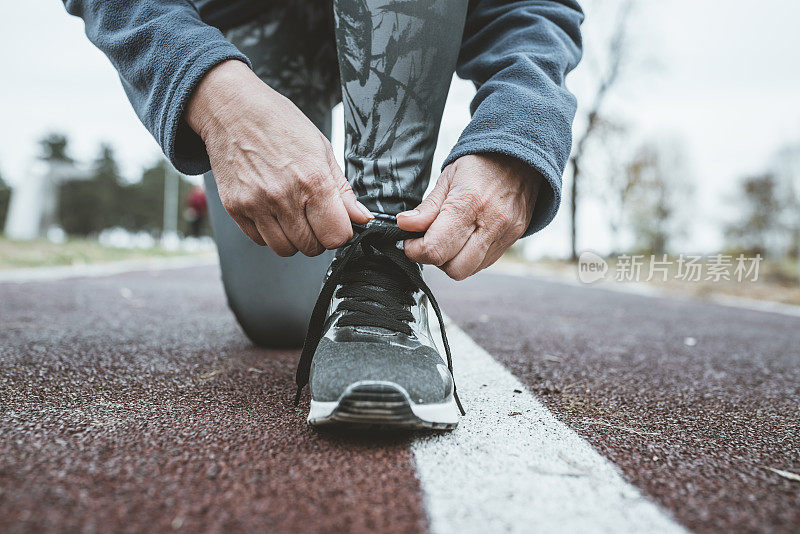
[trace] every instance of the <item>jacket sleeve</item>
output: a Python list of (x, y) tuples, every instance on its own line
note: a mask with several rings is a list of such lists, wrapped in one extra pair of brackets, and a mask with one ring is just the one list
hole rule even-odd
[(86, 35), (109, 59), (118, 72), (124, 89), (138, 117), (154, 137), (177, 170), (186, 174), (201, 174), (211, 168), (203, 142), (185, 122), (183, 113), (193, 90), (201, 79), (213, 66), (227, 59), (237, 59), (249, 63), (246, 57), (233, 45), (227, 41), (219, 30), (203, 22), (194, 6), (187, 0), (63, 0), (68, 13), (84, 19)]
[(576, 109), (576, 100), (565, 87), (565, 75), (576, 66), (581, 56), (580, 25), (584, 17), (580, 7), (575, 0), (472, 0), (468, 14), (457, 69), (459, 77), (473, 81), (478, 89), (470, 108), (472, 119), (445, 161), (445, 166), (464, 154), (499, 153), (515, 157), (529, 165), (544, 178), (534, 211), (532, 222), (525, 235), (529, 235), (545, 227), (554, 217), (560, 204), (562, 175), (571, 149), (572, 125)]

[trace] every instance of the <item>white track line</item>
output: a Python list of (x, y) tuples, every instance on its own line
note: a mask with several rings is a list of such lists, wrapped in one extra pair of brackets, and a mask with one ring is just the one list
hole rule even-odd
[(617, 468), (543, 406), (518, 380), (449, 320), (448, 337), (453, 351), (458, 389), (467, 411), (458, 428), (451, 433), (421, 437), (412, 446), (433, 533), (543, 532), (547, 533), (642, 532), (686, 532), (664, 512), (641, 495), (638, 490), (623, 480)]
[(164, 258), (147, 258), (104, 263), (85, 264), (0, 270), (0, 282), (22, 283), (36, 281), (49, 281), (83, 277), (96, 277), (109, 276), (128, 272), (143, 271), (154, 271), (186, 268), (218, 264), (217, 254), (202, 254), (198, 255), (183, 256)]

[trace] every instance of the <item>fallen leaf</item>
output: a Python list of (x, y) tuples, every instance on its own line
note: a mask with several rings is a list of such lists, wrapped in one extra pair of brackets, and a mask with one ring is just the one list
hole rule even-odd
[(585, 420), (584, 424), (605, 426), (610, 428), (624, 431), (632, 433), (643, 436), (655, 436), (659, 433), (648, 432), (637, 430), (629, 427), (623, 426), (614, 425), (607, 423), (603, 421), (591, 420)]
[(800, 482), (800, 475), (792, 472), (776, 469), (766, 466), (760, 466), (786, 479), (791, 480), (796, 482)]
[(522, 390), (518, 389), (514, 389), (513, 392), (516, 393), (522, 393)]
[(559, 458), (572, 467), (588, 473), (588, 472), (592, 471), (589, 468), (575, 463), (559, 451), (557, 454)]
[(218, 369), (199, 375), (199, 378), (206, 380), (211, 379), (217, 376), (222, 373), (222, 371)]
[(515, 416), (522, 415), (522, 413), (520, 412), (516, 412), (517, 411), (513, 412), (509, 412), (508, 416)]
[(256, 373), (260, 374), (265, 372), (265, 371), (258, 369), (254, 367), (250, 367), (248, 370), (248, 372), (252, 373)]

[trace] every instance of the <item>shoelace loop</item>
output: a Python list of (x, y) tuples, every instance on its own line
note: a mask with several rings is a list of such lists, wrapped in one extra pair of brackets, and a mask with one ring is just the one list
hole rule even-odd
[[(337, 287), (343, 285), (336, 295), (343, 300), (336, 310), (344, 312), (338, 320), (338, 326), (374, 326), (411, 335), (412, 331), (409, 325), (414, 319), (408, 307), (414, 305), (413, 292), (418, 289), (427, 296), (437, 317), (445, 350), (448, 369), (453, 376), (452, 356), (445, 331), (444, 319), (439, 306), (431, 290), (422, 277), (420, 268), (395, 245), (400, 241), (420, 237), (422, 233), (405, 231), (394, 225), (381, 224), (367, 225), (353, 224), (355, 237), (349, 241), (343, 254), (332, 263), (330, 274), (324, 284), (312, 313), (296, 373), (297, 392), (294, 401), (298, 406), (302, 390), (308, 382), (314, 354), (324, 333), (327, 312)], [(461, 414), (466, 414), (457, 394), (454, 380), (454, 398)], [(406, 276), (399, 278), (393, 270), (396, 266)]]

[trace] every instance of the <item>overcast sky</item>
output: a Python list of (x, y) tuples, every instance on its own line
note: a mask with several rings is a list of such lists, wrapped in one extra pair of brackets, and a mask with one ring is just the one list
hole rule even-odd
[[(788, 142), (800, 142), (800, 34), (795, 27), (800, 18), (800, 2), (789, 0), (698, 2), (694, 0), (642, 1), (637, 4), (632, 36), (637, 57), (657, 67), (643, 67), (612, 101), (610, 109), (632, 128), (634, 141), (654, 136), (681, 139), (687, 150), (689, 175), (695, 187), (696, 216), (688, 238), (679, 244), (683, 252), (709, 250), (720, 245), (720, 223), (733, 217), (730, 199), (740, 176), (764, 168), (775, 149)], [(0, 175), (12, 184), (25, 179), (26, 170), (37, 150), (36, 142), (46, 131), (57, 130), (70, 136), (72, 156), (85, 160), (95, 156), (99, 140), (114, 144), (127, 176), (134, 177), (158, 156), (158, 146), (139, 123), (126, 100), (115, 73), (106, 58), (85, 40), (81, 21), (68, 16), (57, 0), (0, 3), (0, 125)], [(442, 158), (468, 119), (467, 105), (473, 91), (469, 84), (459, 83), (452, 89), (437, 157)], [(604, 250), (610, 243), (603, 222), (603, 203), (588, 204), (581, 214), (581, 248)], [(530, 249), (540, 254), (563, 254), (567, 247), (567, 210), (565, 204), (553, 225), (530, 241)], [(595, 40), (604, 33), (609, 19), (606, 13), (593, 12), (589, 3), (585, 28), (587, 57), (591, 57)], [(588, 93), (591, 77), (588, 62), (574, 73), (568, 84), (581, 101)], [(335, 145), (341, 147), (341, 135), (334, 137)], [(604, 10), (616, 3), (606, 0)]]

